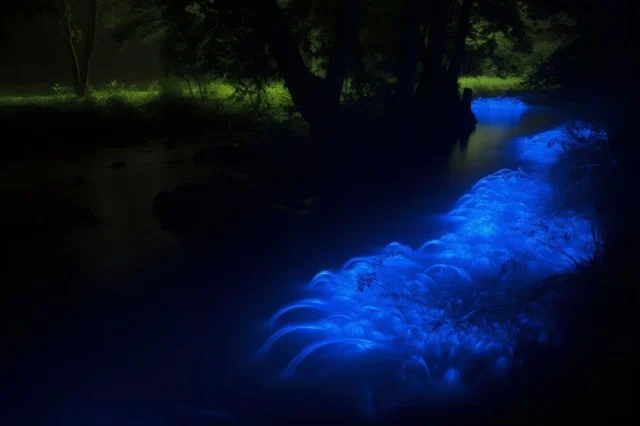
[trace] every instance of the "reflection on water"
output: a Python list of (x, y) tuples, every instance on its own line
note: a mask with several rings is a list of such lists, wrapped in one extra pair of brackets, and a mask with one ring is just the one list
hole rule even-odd
[(555, 127), (563, 121), (563, 117), (552, 109), (530, 108), (518, 103), (513, 104), (496, 101), (488, 101), (480, 100), (473, 103), (473, 110), (479, 121), (475, 130), (466, 144), (457, 143), (448, 164), (448, 177), (453, 184), (468, 184), (487, 174), (499, 169), (512, 166), (515, 162), (515, 152), (512, 142), (515, 138), (531, 135)]
[[(280, 351), (266, 368), (277, 366), (283, 380), (304, 387), (318, 379), (329, 380), (340, 377), (377, 395), (378, 399), (391, 406), (402, 401), (406, 394), (414, 402), (416, 394), (426, 398), (475, 389), (509, 373), (513, 366), (526, 366), (526, 348), (560, 343), (563, 331), (557, 326), (553, 305), (563, 293), (557, 289), (543, 291), (544, 297), (529, 294), (543, 278), (573, 270), (577, 265), (576, 259), (588, 259), (595, 250), (590, 222), (570, 211), (564, 212), (551, 209), (553, 187), (545, 172), (558, 156), (552, 142), (560, 131), (538, 130), (523, 143), (498, 137), (482, 139), (486, 144), (477, 143), (475, 159), (481, 159), (481, 153), (503, 154), (515, 145), (522, 169), (502, 169), (479, 180), (442, 219), (455, 226), (417, 248), (394, 242), (375, 254), (353, 257), (342, 266), (320, 271), (300, 292), (301, 298), (277, 311), (265, 321), (266, 341), (258, 352), (263, 358)], [(533, 129), (542, 121), (531, 120), (519, 127), (529, 112), (516, 103), (493, 114), (486, 110), (480, 114), (493, 116), (489, 128), (504, 118), (504, 133), (509, 134), (515, 127), (522, 136), (524, 128)], [(472, 173), (488, 165), (477, 161), (466, 166)], [(381, 365), (393, 365), (386, 372)]]
[[(142, 152), (136, 149), (106, 150), (94, 156), (80, 159), (27, 165), (17, 164), (4, 170), (7, 174), (2, 181), (2, 191), (14, 193), (28, 193), (35, 188), (52, 188), (43, 191), (30, 203), (33, 210), (40, 213), (59, 208), (58, 197), (68, 197), (78, 204), (87, 206), (105, 222), (103, 226), (76, 231), (63, 243), (73, 251), (78, 267), (86, 268), (90, 281), (102, 280), (104, 284), (113, 284), (126, 277), (143, 262), (152, 261), (157, 264), (179, 255), (180, 249), (179, 242), (173, 234), (162, 232), (158, 227), (151, 210), (153, 197), (159, 192), (211, 174), (211, 170), (199, 170), (189, 162), (165, 163), (189, 158), (197, 147), (184, 147), (170, 152), (156, 147), (150, 152)], [(469, 188), (471, 183), (514, 162), (511, 141), (516, 137), (529, 135), (554, 127), (559, 119), (549, 111), (529, 109), (513, 114), (491, 110), (480, 111), (475, 105), (480, 123), (467, 146), (457, 148), (449, 163), (449, 176), (440, 183), (447, 196), (456, 197)], [(135, 399), (138, 387), (144, 389), (140, 394), (155, 392), (174, 399), (176, 394), (193, 395), (193, 378), (206, 376), (202, 371), (190, 371), (190, 350), (209, 358), (209, 352), (194, 343), (187, 347), (181, 334), (180, 346), (169, 348), (162, 346), (162, 352), (149, 357), (141, 350), (139, 357), (146, 360), (135, 365), (137, 375), (148, 374), (150, 378), (133, 376), (130, 371), (123, 373), (118, 366), (112, 368), (120, 377), (93, 371), (94, 366), (86, 367), (91, 375), (78, 385), (80, 395), (87, 395), (86, 390), (102, 386), (93, 375), (97, 375), (107, 383), (118, 381), (126, 384), (113, 391), (108, 385), (103, 391), (116, 399)], [(208, 326), (206, 340), (211, 343), (211, 333), (224, 334), (217, 328), (229, 328), (226, 322), (224, 327)], [(127, 166), (119, 171), (108, 168), (115, 161), (124, 161)], [(75, 186), (71, 184), (75, 175), (82, 175), (86, 181), (83, 185)], [(53, 199), (44, 210), (43, 199), (47, 192)], [(161, 344), (167, 345), (169, 339), (163, 334)], [(102, 405), (106, 397), (100, 395), (97, 399)], [(170, 354), (171, 361), (159, 359)], [(217, 350), (224, 345), (216, 340)], [(55, 216), (56, 212), (43, 213)]]
[[(65, 238), (53, 237), (57, 249), (67, 249), (91, 278), (109, 284), (125, 278), (144, 261), (175, 256), (180, 250), (175, 235), (160, 230), (152, 214), (152, 201), (158, 192), (211, 175), (211, 170), (195, 168), (188, 158), (202, 147), (186, 146), (168, 151), (158, 145), (142, 150), (138, 148), (104, 149), (92, 156), (70, 159), (17, 162), (5, 166), (0, 183), (2, 198), (3, 222), (26, 231), (34, 231), (63, 221), (70, 208), (88, 208), (105, 223), (101, 226), (77, 230)], [(480, 100), (474, 102), (473, 108), (480, 122), (467, 144), (456, 146), (448, 165), (448, 175), (432, 191), (430, 203), (438, 202), (447, 203), (448, 197), (456, 197), (481, 177), (505, 167), (510, 167), (514, 161), (512, 142), (517, 137), (530, 135), (555, 126), (561, 120), (555, 112), (497, 102)], [(116, 170), (109, 168), (113, 162), (124, 162), (126, 167)], [(76, 175), (83, 176), (84, 184), (74, 186), (73, 181)], [(37, 237), (41, 242), (46, 233), (39, 231)]]
[[(168, 151), (159, 146), (143, 150), (138, 148), (115, 148), (101, 150), (94, 155), (77, 158), (17, 162), (6, 166), (0, 189), (9, 208), (3, 210), (3, 222), (21, 230), (21, 236), (32, 234), (40, 246), (55, 242), (56, 255), (65, 250), (76, 259), (77, 269), (84, 268), (93, 281), (109, 284), (125, 278), (141, 260), (167, 255), (175, 251), (176, 239), (174, 235), (160, 230), (152, 214), (152, 202), (157, 193), (211, 174), (211, 170), (195, 168), (188, 159), (201, 147), (188, 145)], [(57, 231), (79, 209), (88, 209), (102, 221), (104, 225), (77, 229), (61, 237)], [(109, 167), (116, 162), (124, 162), (125, 166), (119, 170)]]

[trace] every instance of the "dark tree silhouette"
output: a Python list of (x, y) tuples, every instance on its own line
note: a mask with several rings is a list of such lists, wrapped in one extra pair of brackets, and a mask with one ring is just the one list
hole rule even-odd
[[(97, 28), (98, 0), (88, 0), (88, 10), (87, 27), (83, 36), (78, 35), (77, 31), (73, 30), (73, 17), (72, 6), (69, 0), (58, 0), (57, 5), (57, 15), (60, 20), (68, 52), (72, 62), (72, 79), (75, 95), (80, 98), (86, 96), (89, 79), (90, 65), (91, 58), (94, 48)], [(83, 45), (78, 53), (77, 45), (79, 41), (83, 41)]]
[[(2, 13), (14, 19), (31, 20), (42, 13), (51, 14), (56, 17), (61, 27), (63, 39), (69, 55), (72, 86), (77, 97), (82, 98), (87, 94), (90, 72), (90, 64), (95, 45), (96, 34), (98, 29), (99, 9), (101, 2), (97, 0), (84, 0), (77, 2), (70, 0), (8, 0), (4, 3)], [(5, 34), (5, 39), (9, 40), (10, 34)], [(114, 3), (119, 0), (109, 0)]]
[[(344, 125), (342, 96), (348, 76), (355, 82), (349, 90), (360, 87), (359, 99), (366, 97), (362, 84), (375, 69), (371, 63), (391, 63), (390, 77), (395, 83), (390, 85), (395, 101), (385, 103), (395, 120), (399, 113), (408, 127), (417, 121), (435, 123), (460, 120), (460, 97), (457, 84), (464, 60), (465, 40), (469, 31), (473, 1), (435, 0), (412, 0), (406, 3), (398, 3), (390, 0), (308, 1), (249, 0), (208, 2), (204, 1), (133, 0), (131, 10), (132, 19), (121, 26), (119, 36), (124, 40), (135, 31), (160, 38), (164, 57), (172, 66), (169, 72), (180, 75), (180, 69), (190, 57), (179, 52), (202, 57), (199, 63), (199, 72), (236, 81), (280, 77), (284, 82), (297, 109), (316, 133), (326, 133)], [(424, 120), (438, 110), (438, 119)], [(205, 24), (192, 25), (198, 20)]]

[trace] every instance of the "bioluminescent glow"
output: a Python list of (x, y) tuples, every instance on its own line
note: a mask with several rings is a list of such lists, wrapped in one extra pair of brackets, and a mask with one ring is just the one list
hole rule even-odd
[(303, 324), (299, 325), (291, 325), (284, 327), (272, 335), (262, 347), (260, 348), (259, 353), (262, 354), (266, 354), (274, 343), (281, 338), (286, 335), (293, 332), (298, 331), (302, 331), (315, 330), (324, 331), (326, 327), (319, 325), (312, 325)]
[(323, 309), (327, 303), (321, 300), (315, 299), (310, 299), (306, 300), (302, 300), (294, 304), (289, 305), (283, 308), (277, 312), (271, 317), (267, 323), (267, 326), (271, 326), (275, 324), (280, 317), (290, 311), (296, 309)]
[(561, 129), (555, 129), (549, 131), (543, 132), (530, 137), (519, 138), (517, 142), (520, 153), (520, 158), (531, 163), (542, 166), (547, 166), (556, 162), (561, 154), (563, 149), (563, 143), (567, 141), (568, 135)]
[(472, 101), (472, 110), (479, 121), (488, 124), (492, 124), (496, 123), (501, 124), (518, 121), (524, 112), (530, 108), (527, 104), (520, 100), (515, 98), (480, 98)]
[(567, 147), (574, 146), (582, 141), (589, 141), (590, 144), (599, 141), (606, 140), (607, 136), (604, 131), (595, 129), (591, 126), (578, 122), (579, 123), (567, 124), (555, 129), (537, 134), (533, 136), (520, 138), (516, 141), (519, 151), (521, 159), (535, 165), (542, 167), (550, 166), (556, 162)]
[[(320, 362), (329, 367), (345, 360), (345, 351), (327, 351), (331, 346), (358, 347), (357, 356), (372, 354), (393, 356), (401, 360), (397, 366), (396, 381), (409, 384), (424, 383), (444, 389), (458, 389), (479, 383), (488, 377), (507, 373), (519, 360), (514, 357), (515, 345), (524, 341), (540, 344), (552, 344), (562, 338), (555, 326), (553, 314), (538, 300), (522, 297), (536, 282), (553, 274), (570, 271), (592, 255), (595, 250), (590, 222), (570, 212), (556, 213), (550, 204), (553, 190), (544, 167), (555, 161), (560, 153), (551, 141), (562, 136), (561, 128), (516, 141), (522, 158), (537, 165), (533, 170), (501, 170), (478, 181), (441, 220), (448, 233), (414, 248), (394, 241), (376, 255), (356, 257), (346, 262), (340, 270), (318, 272), (304, 289), (312, 298), (295, 302), (278, 311), (268, 322), (269, 326), (284, 325), (272, 334), (259, 351), (264, 355), (286, 334), (315, 339), (309, 346), (300, 345), (284, 369), (284, 377), (292, 377), (304, 362)], [(289, 324), (293, 310), (306, 314), (302, 323)], [(504, 108), (525, 109), (526, 105), (513, 101)]]
[(360, 338), (342, 337), (344, 338), (334, 338), (321, 341), (308, 346), (296, 355), (290, 362), (283, 373), (283, 376), (288, 377), (292, 377), (294, 374), (297, 367), (310, 355), (317, 350), (325, 346), (332, 345), (354, 345), (361, 350), (372, 349), (378, 347), (384, 348), (386, 346), (374, 341)]

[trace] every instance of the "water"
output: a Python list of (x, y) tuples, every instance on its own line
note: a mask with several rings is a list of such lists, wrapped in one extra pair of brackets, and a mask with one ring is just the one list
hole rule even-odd
[[(475, 109), (481, 122), (466, 147), (457, 147), (442, 178), (432, 181), (423, 194), (412, 194), (411, 211), (388, 210), (372, 214), (370, 219), (344, 218), (344, 223), (324, 226), (322, 230), (299, 236), (284, 243), (273, 242), (266, 251), (253, 254), (248, 246), (245, 261), (225, 265), (203, 252), (204, 261), (185, 256), (187, 249), (181, 239), (158, 229), (149, 209), (155, 193), (211, 173), (185, 164), (164, 164), (167, 160), (188, 158), (190, 152), (111, 151), (64, 164), (45, 173), (24, 175), (25, 166), (10, 171), (12, 180), (3, 179), (5, 190), (16, 189), (16, 184), (41, 186), (42, 182), (68, 182), (79, 172), (87, 181), (86, 188), (71, 192), (106, 222), (104, 226), (50, 238), (76, 261), (77, 267), (65, 267), (63, 275), (72, 277), (68, 288), (99, 286), (118, 300), (128, 300), (127, 309), (100, 320), (104, 331), (85, 329), (66, 332), (52, 340), (34, 366), (30, 364), (30, 375), (45, 375), (51, 384), (41, 386), (42, 400), (55, 389), (57, 397), (44, 408), (50, 418), (60, 420), (64, 413), (65, 424), (84, 424), (90, 418), (105, 418), (104, 424), (145, 421), (151, 424), (172, 424), (172, 419), (200, 415), (228, 422), (229, 414), (239, 416), (248, 410), (261, 413), (285, 413), (282, 397), (290, 404), (305, 404), (309, 395), (333, 387), (344, 378), (366, 380), (368, 386), (343, 386), (353, 400), (344, 409), (357, 405), (370, 414), (380, 409), (379, 383), (367, 376), (372, 362), (380, 372), (393, 373), (400, 364), (406, 377), (439, 377), (434, 386), (459, 383), (461, 369), (443, 364), (436, 369), (429, 358), (386, 352), (384, 337), (376, 341), (352, 326), (352, 332), (314, 341), (325, 343), (297, 356), (294, 349), (305, 347), (298, 334), (310, 345), (328, 325), (318, 323), (301, 330), (284, 329), (260, 354), (270, 333), (262, 327), (272, 313), (299, 295), (314, 273), (326, 268), (337, 272), (348, 258), (379, 252), (389, 241), (401, 241), (406, 245), (386, 247), (387, 261), (397, 262), (395, 248), (407, 252), (411, 246), (417, 257), (409, 260), (428, 268), (438, 254), (424, 254), (421, 244), (460, 227), (459, 216), (448, 222), (441, 217), (479, 180), (504, 168), (514, 168), (525, 163), (515, 139), (555, 129), (564, 118), (554, 110), (523, 109), (502, 103)], [(313, 386), (306, 390), (297, 388), (296, 382), (279, 381), (280, 373), (291, 376), (311, 373), (317, 368)], [(175, 299), (172, 305), (153, 295), (179, 282), (189, 296)], [(450, 265), (460, 269), (431, 270), (439, 274), (453, 271), (454, 279), (468, 280), (465, 265)], [(502, 353), (490, 359), (495, 368), (509, 367), (513, 361)], [(337, 325), (351, 313), (339, 306), (329, 305)], [(118, 172), (107, 167), (113, 161), (125, 161), (128, 167)], [(337, 349), (339, 362), (328, 363), (334, 369), (326, 370), (326, 362)], [(382, 356), (368, 360), (360, 354), (379, 350)], [(347, 274), (365, 267), (366, 261), (345, 268)], [(464, 239), (478, 224), (469, 221)], [(302, 308), (303, 321), (316, 319)], [(321, 321), (323, 309), (311, 309)], [(333, 379), (317, 382), (317, 373)], [(373, 304), (371, 312), (387, 307)], [(296, 402), (289, 386), (295, 387)], [(475, 268), (482, 273), (483, 262)], [(28, 391), (38, 395), (38, 387)], [(398, 265), (396, 272), (408, 266)], [(70, 325), (78, 321), (70, 316)]]
[[(320, 272), (301, 287), (298, 300), (276, 311), (265, 323), (265, 343), (257, 351), (261, 358), (271, 357), (272, 362), (263, 364), (266, 370), (279, 369), (279, 379), (292, 387), (316, 387), (348, 399), (348, 390), (365, 389), (367, 395), (376, 395), (377, 404), (367, 403), (361, 414), (391, 410), (395, 405), (417, 398), (426, 401), (475, 392), (518, 369), (526, 369), (527, 351), (521, 348), (557, 346), (562, 343), (562, 332), (553, 313), (553, 301), (564, 294), (557, 290), (545, 292), (542, 298), (530, 298), (541, 279), (575, 270), (581, 261), (590, 257), (595, 249), (590, 221), (571, 212), (554, 210), (553, 187), (548, 175), (549, 168), (560, 155), (562, 141), (571, 141), (563, 126), (512, 139), (507, 149), (493, 150), (493, 154), (508, 157), (520, 168), (498, 170), (477, 181), (435, 224), (439, 237), (429, 239), (429, 233), (417, 231), (425, 243), (413, 246), (394, 242), (379, 250), (354, 257), (341, 265)], [(485, 118), (490, 124), (518, 122), (527, 111), (524, 105), (492, 100), (474, 105), (479, 119)], [(453, 165), (467, 159), (459, 155), (453, 158)], [(475, 169), (482, 169), (484, 165), (475, 163)], [(486, 152), (491, 157), (491, 143)]]

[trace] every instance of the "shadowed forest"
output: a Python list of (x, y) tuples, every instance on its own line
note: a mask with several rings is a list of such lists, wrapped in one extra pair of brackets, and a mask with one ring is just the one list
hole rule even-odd
[(3, 135), (0, 224), (8, 252), (3, 285), (3, 322), (10, 359), (1, 373), (9, 395), (3, 424), (83, 425), (328, 424), (565, 424), (569, 422), (628, 423), (637, 416), (633, 404), (637, 290), (634, 243), (638, 239), (635, 162), (639, 155), (635, 122), (640, 89), (635, 66), (640, 8), (635, 1), (555, 0), (6, 0), (0, 6), (0, 119)]

